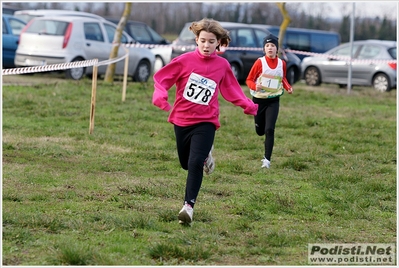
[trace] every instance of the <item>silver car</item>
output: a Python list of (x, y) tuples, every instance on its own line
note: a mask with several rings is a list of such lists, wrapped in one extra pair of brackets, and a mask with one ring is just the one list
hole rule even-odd
[[(100, 62), (109, 59), (110, 53), (113, 46), (113, 40), (117, 26), (109, 21), (86, 17), (64, 16), (57, 17), (39, 17), (32, 19), (26, 28), (22, 31), (14, 62), (16, 67), (22, 67), (39, 66), (72, 62), (96, 59)], [(136, 82), (146, 82), (153, 72), (155, 56), (149, 49), (131, 46), (127, 45), (129, 53), (128, 75)], [(80, 79), (85, 75), (91, 75), (93, 71), (93, 67), (80, 67), (65, 70), (66, 77), (76, 80)], [(123, 59), (116, 63), (115, 74), (123, 75), (124, 71), (125, 60)], [(122, 36), (121, 43), (130, 43), (135, 41), (129, 35), (124, 32)], [(108, 65), (100, 65), (98, 68), (98, 75), (105, 74)], [(120, 47), (118, 51), (118, 57), (123, 57), (126, 53), (124, 48)]]
[[(352, 75), (351, 85), (371, 86), (378, 91), (385, 92), (390, 90), (396, 88), (397, 72), (396, 65), (397, 45), (396, 41), (369, 40), (353, 41), (352, 56)], [(320, 55), (311, 57), (307, 57), (302, 60), (302, 77), (305, 81), (307, 85), (313, 86), (317, 86), (322, 83), (337, 84), (342, 87), (348, 84), (348, 74), (350, 63), (350, 55), (351, 47), (349, 42), (338, 46)]]

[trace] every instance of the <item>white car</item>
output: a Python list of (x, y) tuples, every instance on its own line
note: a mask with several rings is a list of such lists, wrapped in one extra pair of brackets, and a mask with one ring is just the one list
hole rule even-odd
[[(19, 44), (17, 49), (14, 63), (16, 67), (24, 67), (39, 66), (72, 62), (96, 59), (100, 62), (108, 60), (113, 46), (113, 41), (117, 26), (109, 21), (86, 17), (64, 16), (56, 17), (38, 17), (31, 20), (21, 33)], [(127, 45), (129, 53), (128, 76), (132, 77), (133, 81), (140, 82), (147, 82), (153, 71), (155, 60), (154, 54), (147, 48), (136, 47)], [(80, 79), (85, 75), (91, 75), (93, 71), (93, 67), (80, 67), (65, 70), (66, 77), (76, 80)], [(123, 75), (124, 71), (125, 59), (116, 62), (115, 74)], [(121, 43), (127, 44), (135, 42), (125, 31), (122, 36)], [(98, 75), (105, 74), (108, 65), (100, 65), (98, 69)], [(123, 57), (126, 53), (122, 44), (118, 51), (118, 57)]]
[(18, 10), (14, 12), (14, 16), (20, 19), (25, 21), (27, 23), (34, 18), (38, 17), (51, 16), (78, 16), (96, 18), (100, 20), (103, 19), (101, 16), (94, 14), (86, 12), (68, 10), (50, 9), (35, 9), (33, 10)]

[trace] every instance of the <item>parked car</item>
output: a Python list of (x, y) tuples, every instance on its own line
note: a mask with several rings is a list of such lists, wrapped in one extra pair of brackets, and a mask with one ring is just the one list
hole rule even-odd
[[(397, 45), (396, 41), (369, 40), (363, 40), (359, 41), (353, 41), (352, 56), (352, 78), (351, 85), (373, 86), (377, 91), (386, 92), (396, 87), (397, 73), (396, 65), (397, 53)], [(336, 47), (317, 57), (307, 57), (302, 60), (302, 68), (303, 72), (302, 76), (308, 86), (318, 86), (322, 83), (338, 84), (341, 88), (348, 84), (348, 78), (349, 62), (351, 47), (351, 43), (346, 43)]]
[(14, 61), (15, 55), (18, 45), (19, 36), (22, 30), (26, 24), (25, 22), (11, 15), (3, 14), (2, 19), (3, 24), (2, 26), (3, 30), (2, 35), (2, 64), (3, 68), (15, 68)]
[(14, 12), (14, 16), (15, 16), (20, 19), (25, 21), (27, 23), (34, 18), (38, 17), (51, 16), (78, 16), (96, 18), (100, 20), (104, 19), (104, 18), (98, 15), (87, 12), (76, 11), (70, 10), (46, 9), (34, 9), (32, 10), (19, 10)]
[[(170, 62), (171, 58), (172, 49), (169, 41), (164, 38), (158, 33), (153, 29), (145, 23), (131, 20), (128, 20), (124, 29), (130, 36), (140, 44), (156, 45), (150, 48), (156, 57), (155, 61), (154, 72), (158, 71), (161, 68), (165, 65)], [(107, 18), (110, 21), (116, 24), (119, 24), (119, 19)]]
[[(287, 27), (285, 31), (284, 39), (283, 43), (283, 47), (298, 51), (298, 53), (294, 53), (302, 60), (304, 57), (308, 57), (308, 53), (324, 53), (329, 50), (341, 44), (341, 37), (339, 33), (332, 31), (328, 31), (311, 29), (301, 28)], [(259, 27), (266, 29), (276, 36), (280, 36), (279, 35), (280, 26), (270, 25), (266, 25), (260, 24)]]
[[(66, 63), (94, 59), (98, 59), (100, 62), (108, 59), (113, 46), (112, 42), (116, 31), (116, 25), (105, 20), (99, 20), (94, 18), (67, 16), (59, 16), (55, 17), (39, 17), (31, 20), (20, 35), (20, 42), (16, 52), (15, 63), (16, 67), (22, 67)], [(153, 71), (155, 56), (149, 49), (130, 46), (127, 46), (129, 53), (128, 75), (132, 77), (133, 81), (142, 82), (147, 81)], [(70, 68), (65, 71), (66, 77), (77, 80), (82, 78), (84, 74), (91, 75), (93, 67)], [(124, 70), (124, 59), (116, 63), (115, 74), (123, 74)], [(127, 33), (123, 32), (121, 43), (132, 43), (134, 41)], [(98, 69), (98, 75), (105, 74), (108, 65), (101, 65)], [(118, 57), (122, 57), (126, 52), (121, 46), (118, 51)]]
[[(240, 83), (244, 83), (256, 59), (264, 55), (263, 50), (263, 40), (270, 32), (267, 30), (255, 25), (241, 23), (227, 22), (220, 22), (223, 28), (224, 28), (230, 32), (231, 41), (227, 49), (218, 54), (228, 60), (237, 79)], [(188, 51), (194, 50), (196, 45), (195, 40), (195, 36), (189, 29), (191, 22), (185, 24), (178, 37), (172, 44), (172, 59)], [(301, 71), (301, 61), (294, 53), (283, 53), (283, 57), (287, 63), (287, 79), (292, 85), (300, 79)], [(234, 49), (242, 47), (247, 49)]]

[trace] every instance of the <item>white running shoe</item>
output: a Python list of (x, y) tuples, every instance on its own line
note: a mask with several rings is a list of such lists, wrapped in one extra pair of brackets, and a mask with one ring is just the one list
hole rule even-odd
[(203, 169), (206, 174), (209, 175), (214, 172), (215, 166), (215, 162), (213, 157), (212, 156), (212, 152), (214, 147), (213, 144), (211, 150), (208, 155), (208, 156), (205, 161)]
[(191, 224), (193, 217), (193, 208), (188, 204), (184, 204), (184, 205), (180, 212), (179, 211), (178, 219), (180, 224), (186, 224), (191, 225)]
[(264, 158), (260, 161), (262, 161), (262, 166), (260, 167), (265, 168), (270, 168), (270, 161), (265, 158)]

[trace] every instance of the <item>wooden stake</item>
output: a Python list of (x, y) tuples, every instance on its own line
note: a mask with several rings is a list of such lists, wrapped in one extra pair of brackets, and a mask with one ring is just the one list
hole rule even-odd
[(127, 80), (128, 70), (129, 54), (129, 50), (125, 47), (124, 46), (126, 53), (125, 63), (124, 74), (123, 85), (122, 98), (122, 102), (124, 102), (126, 97), (126, 92)]
[(96, 65), (93, 66), (92, 83), (92, 91), (91, 104), (90, 117), (90, 121), (89, 134), (92, 134), (94, 130), (94, 120), (95, 112), (96, 94), (97, 80), (98, 66)]

